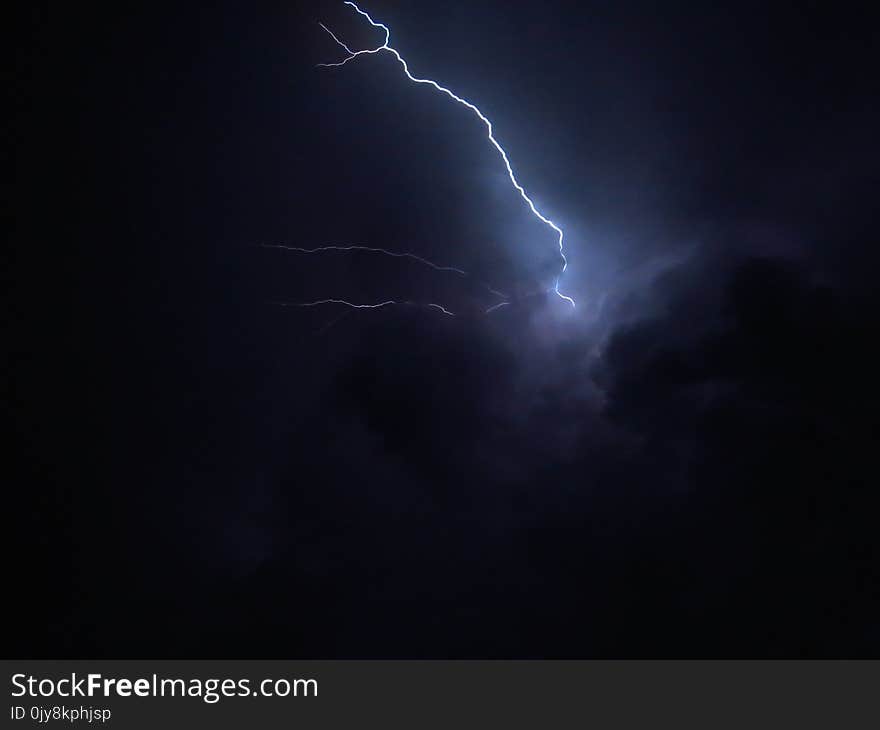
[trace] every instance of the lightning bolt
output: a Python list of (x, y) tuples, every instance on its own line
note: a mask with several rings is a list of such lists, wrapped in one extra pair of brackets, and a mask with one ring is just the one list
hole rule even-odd
[(492, 123), (475, 105), (432, 80), (418, 78), (412, 75), (407, 63), (397, 50), (390, 45), (390, 30), (386, 25), (374, 21), (369, 14), (362, 10), (351, 0), (346, 0), (345, 4), (351, 7), (374, 27), (384, 30), (385, 40), (381, 45), (375, 48), (354, 51), (342, 41), (323, 23), (318, 23), (342, 49), (349, 55), (340, 62), (316, 64), (320, 67), (329, 68), (340, 67), (360, 56), (377, 54), (384, 51), (392, 55), (400, 64), (409, 81), (419, 84), (427, 84), (472, 111), (486, 127), (488, 139), (498, 152), (505, 166), (511, 183), (528, 206), (533, 215), (553, 230), (557, 235), (559, 251), (562, 262), (562, 268), (556, 279), (553, 290), (560, 298), (575, 306), (575, 300), (559, 291), (559, 281), (568, 266), (563, 244), (564, 235), (563, 230), (550, 219), (542, 214), (517, 180), (506, 152), (495, 137)]

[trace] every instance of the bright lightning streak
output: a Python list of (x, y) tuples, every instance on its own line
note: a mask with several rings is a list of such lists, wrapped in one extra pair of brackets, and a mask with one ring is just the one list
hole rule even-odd
[[(454, 313), (448, 310), (441, 305), (434, 303), (429, 303), (425, 305), (426, 307), (436, 309), (449, 316), (455, 316)], [(418, 304), (410, 302), (405, 302), (405, 304), (410, 304), (418, 306)]]
[(575, 303), (572, 298), (560, 292), (559, 287), (560, 278), (567, 268), (567, 261), (563, 248), (564, 233), (562, 229), (538, 210), (516, 178), (506, 152), (494, 136), (492, 123), (475, 105), (430, 79), (421, 79), (412, 75), (406, 62), (395, 48), (390, 46), (390, 30), (386, 25), (374, 21), (369, 14), (362, 10), (351, 0), (346, 0), (345, 4), (350, 6), (374, 27), (383, 29), (385, 36), (384, 43), (376, 48), (353, 51), (322, 23), (318, 23), (348, 55), (343, 61), (335, 63), (322, 63), (317, 66), (330, 68), (343, 66), (358, 56), (375, 54), (386, 51), (395, 57), (402, 67), (406, 76), (414, 83), (430, 85), (472, 111), (486, 127), (489, 140), (499, 153), (504, 163), (511, 183), (536, 217), (552, 229), (557, 234), (559, 251), (563, 264), (559, 275), (556, 280), (553, 290), (559, 297), (568, 302), (574, 307)]

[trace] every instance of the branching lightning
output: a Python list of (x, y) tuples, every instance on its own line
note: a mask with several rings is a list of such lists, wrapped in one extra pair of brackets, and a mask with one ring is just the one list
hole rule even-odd
[[(508, 155), (495, 137), (492, 123), (475, 105), (432, 80), (418, 78), (412, 75), (406, 62), (396, 49), (390, 45), (390, 30), (386, 25), (377, 22), (350, 0), (346, 0), (345, 4), (351, 7), (374, 27), (382, 29), (385, 41), (378, 47), (359, 50), (353, 50), (322, 22), (318, 24), (347, 55), (341, 62), (316, 64), (324, 68), (339, 68), (359, 56), (377, 54), (384, 51), (392, 55), (401, 66), (407, 78), (417, 84), (427, 84), (473, 112), (485, 127), (488, 139), (500, 155), (511, 183), (534, 216), (556, 233), (562, 266), (551, 290), (559, 297), (575, 307), (574, 300), (560, 291), (559, 282), (568, 265), (563, 248), (564, 231), (555, 223), (540, 212), (514, 174)], [(360, 245), (328, 245), (311, 248), (278, 244), (260, 244), (265, 248), (280, 249), (302, 254), (350, 253), (362, 252), (415, 261), (437, 271), (453, 273), (463, 277), (472, 277), (469, 273), (457, 267), (441, 265), (412, 252), (397, 252), (384, 248)], [(380, 309), (391, 306), (409, 306), (436, 310), (447, 316), (457, 316), (441, 304), (391, 299), (374, 303), (359, 303), (337, 298), (326, 298), (309, 302), (277, 302), (278, 306), (307, 308), (328, 305), (340, 305), (352, 310)], [(478, 282), (489, 292), (502, 300), (483, 310), (487, 314), (511, 304), (510, 297), (484, 282)], [(338, 318), (326, 326), (331, 326), (337, 322)]]
[[(506, 152), (495, 137), (492, 123), (475, 105), (432, 80), (418, 78), (412, 75), (406, 62), (396, 49), (390, 46), (390, 30), (386, 25), (374, 21), (369, 14), (362, 10), (352, 0), (346, 0), (345, 4), (351, 7), (362, 16), (374, 27), (383, 29), (385, 40), (381, 45), (375, 48), (354, 51), (341, 40), (323, 23), (318, 23), (342, 49), (349, 55), (340, 62), (318, 64), (319, 67), (330, 68), (340, 67), (359, 56), (377, 54), (384, 51), (392, 55), (400, 64), (409, 81), (419, 84), (427, 84), (472, 111), (486, 127), (488, 138), (501, 157), (512, 185), (526, 203), (533, 215), (553, 230), (557, 235), (559, 251), (562, 262), (562, 267), (555, 281), (553, 290), (559, 297), (568, 302), (574, 307), (575, 303), (572, 298), (560, 292), (559, 281), (567, 266), (563, 243), (564, 235), (563, 230), (555, 223), (540, 212), (521, 184), (517, 180)], [(499, 305), (495, 305), (490, 311)]]

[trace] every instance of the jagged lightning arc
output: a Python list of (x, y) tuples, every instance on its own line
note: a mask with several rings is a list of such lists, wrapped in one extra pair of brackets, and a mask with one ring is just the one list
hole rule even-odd
[[(343, 42), (323, 23), (318, 23), (349, 56), (339, 62), (316, 64), (320, 67), (329, 68), (340, 67), (359, 56), (376, 54), (384, 51), (390, 53), (401, 65), (406, 76), (414, 83), (429, 85), (472, 111), (486, 127), (488, 138), (503, 160), (509, 178), (513, 186), (535, 216), (554, 231), (558, 238), (559, 253), (562, 259), (562, 269), (556, 279), (553, 290), (559, 297), (568, 302), (574, 307), (575, 303), (572, 298), (560, 292), (559, 287), (560, 278), (567, 268), (567, 261), (563, 248), (564, 231), (555, 223), (540, 212), (517, 180), (507, 154), (494, 135), (492, 123), (475, 105), (430, 79), (421, 79), (412, 75), (406, 62), (396, 49), (390, 46), (390, 30), (386, 25), (374, 21), (369, 14), (362, 10), (351, 0), (346, 0), (345, 4), (351, 7), (366, 19), (374, 27), (384, 30), (385, 38), (383, 44), (375, 48), (354, 51)], [(498, 306), (496, 304), (490, 311)]]

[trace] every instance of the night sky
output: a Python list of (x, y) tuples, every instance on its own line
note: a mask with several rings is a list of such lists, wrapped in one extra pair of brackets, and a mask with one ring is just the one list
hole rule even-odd
[[(6, 166), (13, 174), (3, 206), (11, 231), (4, 264), (7, 440), (6, 510), (20, 532), (5, 581), (17, 628), (7, 654), (24, 657), (321, 658), (853, 657), (880, 655), (880, 497), (877, 475), (877, 203), (880, 190), (875, 26), (854, 6), (805, 3), (505, 2), (490, 0), (397, 3), (365, 0), (361, 7), (386, 24), (414, 74), (437, 80), (481, 107), (537, 207), (565, 230), (569, 265), (559, 287), (579, 303), (575, 311), (550, 291), (560, 265), (554, 233), (528, 213), (474, 115), (433, 90), (411, 84), (388, 55), (361, 57), (339, 69), (315, 69), (344, 55), (316, 22), (320, 19), (355, 48), (377, 47), (383, 38), (341, 2), (222, 2), (208, 4), (150, 3), (140, 7), (29, 3), (10, 27)], [(468, 278), (366, 253), (303, 255), (262, 245), (358, 244), (408, 252), (472, 272)], [(442, 303), (459, 316), (413, 306), (354, 312), (335, 305), (305, 309), (278, 306), (330, 297), (370, 303), (389, 299)], [(485, 316), (494, 299), (480, 280), (512, 295), (512, 304)]]

